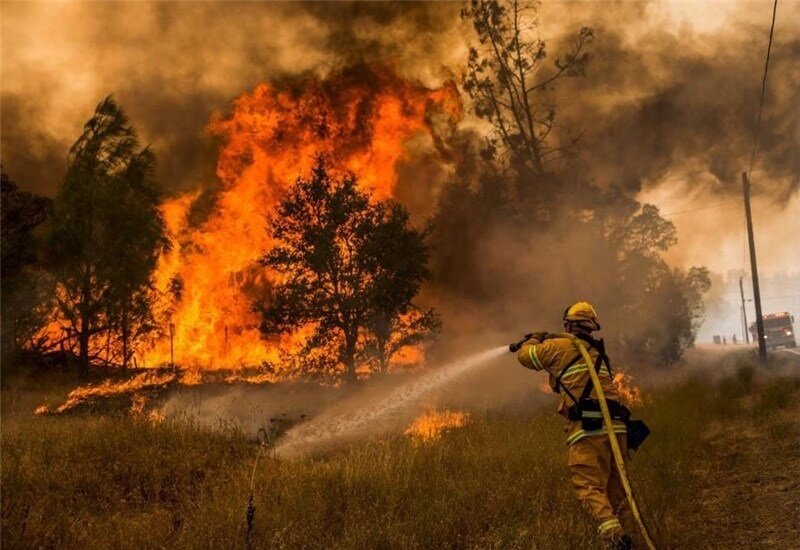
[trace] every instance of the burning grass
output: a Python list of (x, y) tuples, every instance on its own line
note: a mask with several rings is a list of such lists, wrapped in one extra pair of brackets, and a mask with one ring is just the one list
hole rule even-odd
[[(176, 371), (161, 369), (153, 369), (140, 372), (127, 379), (109, 378), (98, 384), (93, 383), (80, 386), (69, 391), (64, 402), (58, 405), (41, 404), (34, 409), (34, 414), (39, 415), (71, 413), (96, 406), (102, 408), (102, 402), (123, 398), (129, 399), (130, 404), (129, 413), (134, 416), (153, 413), (149, 405), (154, 398), (177, 386), (185, 386), (249, 384), (258, 385), (275, 383), (275, 377), (270, 373), (240, 369), (236, 371), (191, 369)], [(160, 412), (155, 416), (164, 416)]]
[(128, 380), (121, 381), (106, 380), (96, 385), (81, 386), (69, 392), (64, 403), (53, 408), (45, 404), (38, 406), (34, 411), (36, 415), (47, 414), (58, 414), (72, 411), (80, 407), (100, 401), (123, 396), (131, 396), (131, 413), (137, 414), (143, 411), (147, 401), (146, 393), (161, 391), (176, 383), (178, 379), (177, 374), (154, 371), (150, 372), (145, 371)]
[[(489, 414), (470, 413), (469, 423), (421, 446), (401, 435), (352, 446), (311, 459), (281, 460), (262, 455), (255, 473), (253, 547), (328, 548), (393, 547), (465, 547), (588, 548), (594, 544), (594, 531), (570, 490), (560, 423), (550, 410), (531, 406)], [(146, 416), (31, 416), (30, 411), (44, 398), (41, 391), (3, 390), (2, 536), (4, 547), (115, 548), (244, 548), (245, 512), (257, 447), (243, 434), (224, 425), (213, 430), (178, 418), (151, 423)], [(655, 432), (631, 465), (636, 486), (660, 547), (705, 547), (715, 537), (713, 518), (703, 513), (703, 487), (727, 476), (737, 463), (717, 458), (705, 435), (717, 424), (731, 422), (731, 411), (753, 403), (770, 402), (773, 414), (758, 421), (765, 434), (773, 423), (796, 425), (798, 386), (792, 379), (760, 382), (758, 376), (745, 386), (737, 377), (721, 384), (735, 386), (736, 393), (697, 378), (654, 393), (638, 411)], [(788, 461), (800, 453), (785, 437), (767, 439), (763, 452)], [(737, 422), (753, 422), (745, 412), (736, 415)], [(725, 409), (716, 400), (725, 398)]]
[(432, 442), (439, 440), (444, 433), (451, 430), (462, 427), (466, 424), (469, 418), (468, 414), (463, 412), (446, 410), (440, 412), (433, 409), (431, 409), (426, 412), (415, 419), (405, 431), (404, 434), (417, 443)]

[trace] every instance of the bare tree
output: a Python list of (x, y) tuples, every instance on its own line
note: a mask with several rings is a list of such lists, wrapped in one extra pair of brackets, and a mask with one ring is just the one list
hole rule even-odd
[(594, 34), (591, 28), (583, 26), (571, 40), (568, 50), (557, 55), (551, 68), (546, 65), (547, 53), (546, 42), (538, 36), (537, 3), (524, 4), (516, 0), (501, 3), (496, 0), (472, 0), (470, 6), (462, 10), (462, 18), (471, 22), (477, 34), (479, 45), (470, 49), (467, 72), (462, 83), (472, 100), (475, 114), (491, 123), (496, 133), (488, 139), (487, 154), (494, 157), (501, 145), (516, 165), (525, 167), (537, 175), (545, 174), (546, 165), (560, 146), (551, 144), (550, 136), (555, 124), (557, 108), (545, 95), (559, 80), (583, 75), (589, 58), (587, 47), (593, 40)]

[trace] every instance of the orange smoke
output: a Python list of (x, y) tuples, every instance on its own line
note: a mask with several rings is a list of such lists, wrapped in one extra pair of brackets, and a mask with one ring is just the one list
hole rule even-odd
[(468, 422), (469, 415), (463, 412), (446, 410), (441, 412), (431, 409), (414, 420), (404, 433), (414, 441), (420, 443), (438, 440), (444, 432), (464, 426)]
[[(166, 221), (175, 238), (173, 251), (162, 259), (155, 277), (162, 290), (176, 285), (181, 289), (166, 313), (172, 326), (174, 362), (193, 369), (230, 368), (279, 362), (278, 347), (298, 347), (293, 336), (276, 341), (263, 341), (258, 329), (259, 319), (252, 306), (254, 298), (269, 288), (272, 278), (256, 261), (272, 244), (267, 232), (267, 220), (286, 190), (299, 176), (309, 173), (317, 155), (325, 155), (333, 170), (351, 170), (358, 178), (362, 189), (371, 189), (376, 200), (392, 197), (397, 180), (396, 165), (405, 155), (404, 143), (419, 132), (432, 132), (432, 120), (443, 113), (453, 119), (461, 116), (461, 106), (454, 86), (434, 90), (406, 81), (381, 67), (359, 67), (322, 79), (312, 77), (285, 85), (263, 84), (235, 101), (231, 115), (211, 121), (210, 130), (224, 141), (216, 170), (222, 185), (211, 213), (196, 227), (189, 223), (189, 212), (200, 194), (185, 195), (163, 205)], [(171, 363), (170, 337), (165, 326), (164, 337), (140, 356), (147, 367)]]

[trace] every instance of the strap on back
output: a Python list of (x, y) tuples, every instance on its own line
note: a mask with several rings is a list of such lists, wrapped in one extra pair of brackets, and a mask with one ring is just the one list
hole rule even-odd
[(566, 387), (561, 380), (564, 374), (574, 365), (580, 360), (582, 356), (579, 352), (558, 374), (555, 379), (556, 383), (556, 387), (562, 389), (570, 398), (576, 405), (578, 402), (573, 394)]
[[(605, 354), (604, 349), (600, 349), (593, 368), (599, 375), (600, 369), (604, 361), (607, 361), (607, 357)], [(581, 394), (580, 399), (581, 401), (587, 399), (590, 395), (594, 387), (594, 383), (592, 378), (590, 377)], [(610, 366), (609, 371), (610, 373)]]
[[(609, 359), (605, 352), (604, 339), (596, 340), (587, 334), (580, 333), (575, 335), (590, 346), (598, 351), (598, 355), (595, 361), (594, 368), (598, 375), (603, 363), (605, 363), (610, 375), (613, 375)], [(566, 388), (561, 379), (568, 369), (578, 362), (582, 356), (579, 352), (578, 355), (565, 366), (556, 378), (556, 385), (562, 389), (577, 406), (579, 402), (571, 392)], [(581, 401), (589, 397), (594, 386), (591, 376), (581, 394), (580, 399)]]

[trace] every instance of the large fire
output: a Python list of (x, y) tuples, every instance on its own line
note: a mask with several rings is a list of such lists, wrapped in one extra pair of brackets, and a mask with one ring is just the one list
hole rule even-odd
[(139, 364), (154, 366), (173, 362), (184, 368), (205, 369), (242, 367), (278, 359), (277, 345), (290, 346), (303, 335), (293, 335), (280, 342), (266, 342), (258, 332), (258, 319), (252, 308), (253, 298), (270, 284), (270, 276), (256, 261), (271, 245), (266, 221), (285, 191), (300, 176), (308, 173), (317, 155), (324, 155), (333, 169), (353, 171), (364, 189), (371, 189), (376, 200), (391, 197), (397, 182), (396, 164), (404, 158), (406, 140), (422, 132), (432, 132), (432, 119), (442, 114), (451, 119), (459, 117), (461, 106), (455, 88), (449, 86), (434, 90), (403, 80), (384, 68), (362, 67), (339, 73), (323, 80), (312, 77), (285, 85), (263, 84), (235, 101), (231, 115), (211, 121), (210, 130), (224, 141), (216, 170), (222, 185), (210, 214), (199, 225), (190, 224), (190, 214), (200, 195), (195, 193), (176, 198), (163, 206), (165, 218), (175, 239), (173, 251), (162, 259), (155, 279), (163, 290), (177, 285), (180, 290), (169, 309), (164, 335), (152, 348), (139, 351)]

